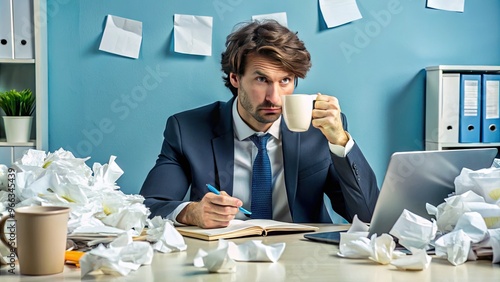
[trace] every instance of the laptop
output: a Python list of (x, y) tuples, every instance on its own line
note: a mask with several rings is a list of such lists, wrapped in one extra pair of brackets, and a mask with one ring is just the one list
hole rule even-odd
[[(440, 204), (455, 191), (454, 181), (464, 167), (473, 170), (491, 167), (497, 152), (497, 148), (480, 148), (478, 149), (465, 149), (434, 151), (422, 151), (396, 152), (391, 157), (374, 211), (369, 229), (369, 238), (373, 234), (389, 233), (392, 227), (405, 209), (430, 220), (432, 216), (427, 213), (426, 203), (436, 206)], [(340, 242), (340, 231), (308, 233), (303, 236), (311, 240), (337, 244)]]

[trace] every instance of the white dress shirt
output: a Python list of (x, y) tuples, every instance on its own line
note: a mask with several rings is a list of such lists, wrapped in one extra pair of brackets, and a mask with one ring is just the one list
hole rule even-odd
[[(267, 132), (256, 132), (245, 123), (237, 112), (237, 98), (233, 106), (233, 124), (235, 136), (234, 143), (234, 164), (233, 187), (233, 196), (242, 200), (244, 208), (251, 211), (251, 183), (253, 162), (258, 152), (256, 145), (248, 138), (255, 134), (262, 135), (268, 133), (271, 135), (267, 144), (267, 150), (271, 164), (272, 174), (272, 201), (273, 219), (281, 221), (291, 222), (292, 220), (288, 204), (287, 195), (285, 187), (283, 163), (283, 155), (280, 129), (281, 117), (276, 121), (272, 125)], [(239, 219), (244, 219), (249, 218), (240, 211), (235, 217)]]
[[(281, 117), (273, 123), (267, 132), (256, 132), (247, 125), (238, 114), (237, 107), (238, 98), (236, 97), (232, 109), (234, 136), (234, 155), (233, 196), (241, 200), (244, 208), (251, 211), (251, 184), (252, 166), (258, 150), (254, 143), (248, 138), (255, 133), (259, 135), (268, 133), (272, 136), (268, 139), (267, 149), (271, 164), (273, 190), (272, 194), (273, 214), (273, 219), (286, 222), (292, 222), (285, 185), (282, 144), (280, 131)], [(336, 155), (341, 157), (345, 157), (352, 147), (354, 142), (348, 133), (349, 140), (345, 147), (339, 145), (329, 144), (330, 151)], [(178, 207), (166, 217), (171, 220), (176, 224), (181, 224), (176, 221), (176, 217), (189, 202), (178, 205)], [(239, 211), (236, 216), (237, 219), (248, 219), (248, 217)]]

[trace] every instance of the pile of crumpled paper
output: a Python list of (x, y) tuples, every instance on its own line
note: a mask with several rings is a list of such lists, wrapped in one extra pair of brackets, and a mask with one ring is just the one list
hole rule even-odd
[(437, 257), (447, 259), (452, 265), (459, 265), (464, 263), (468, 260), (474, 260), (491, 257), (492, 263), (500, 263), (500, 168), (493, 167), (474, 171), (464, 168), (461, 173), (455, 180), (455, 194), (447, 198), (438, 207), (426, 204), (427, 212), (436, 218), (430, 221), (405, 209), (389, 233), (398, 239), (399, 244), (411, 251), (411, 255), (406, 255), (395, 250), (395, 245), (390, 235), (386, 234), (373, 234), (371, 238), (367, 238), (369, 228), (355, 217), (354, 221), (349, 231), (341, 236), (339, 256), (351, 258), (369, 258), (381, 264), (391, 264), (400, 269), (421, 270), (427, 268), (431, 261), (431, 257), (427, 255), (426, 251), (433, 248)]
[[(123, 170), (115, 163), (116, 156), (111, 156), (107, 164), (94, 163), (92, 169), (86, 165), (87, 158), (76, 158), (71, 152), (61, 149), (49, 154), (43, 151), (30, 149), (11, 167), (15, 169), (15, 186), (12, 192), (7, 189), (0, 189), (0, 212), (5, 212), (14, 195), (16, 207), (36, 205), (47, 206), (65, 206), (71, 208), (68, 224), (68, 231), (69, 237), (76, 229), (95, 230), (113, 230), (116, 239), (108, 246), (99, 245), (96, 249), (86, 254), (82, 262), (83, 275), (92, 270), (103, 270), (103, 273), (118, 273), (124, 275), (129, 274), (129, 269), (115, 269), (111, 272), (109, 265), (127, 265), (119, 262), (123, 259), (116, 250), (117, 246), (121, 246), (123, 240), (128, 240), (142, 234), (149, 243), (138, 248), (148, 255), (155, 250), (161, 252), (183, 251), (187, 248), (182, 237), (173, 226), (171, 221), (157, 217), (148, 220), (151, 211), (143, 204), (144, 198), (139, 195), (128, 195), (121, 192), (115, 181), (123, 174)], [(0, 182), (4, 184), (7, 174), (5, 166), (0, 172)], [(151, 261), (146, 260), (131, 268), (133, 269)]]
[(52, 153), (47, 154), (43, 151), (37, 150), (29, 150), (12, 166), (16, 171), (16, 184), (15, 191), (16, 207), (35, 205), (50, 205), (67, 206), (71, 208), (70, 219), (68, 225), (69, 234), (78, 226), (101, 226), (105, 225), (115, 227), (127, 231), (133, 228), (139, 234), (144, 228), (149, 211), (143, 204), (144, 198), (139, 195), (125, 195), (116, 184), (116, 180), (124, 173), (115, 161), (116, 157), (111, 156), (108, 164), (94, 163), (93, 168), (88, 167), (85, 162), (90, 158), (75, 158), (71, 152), (60, 149)]

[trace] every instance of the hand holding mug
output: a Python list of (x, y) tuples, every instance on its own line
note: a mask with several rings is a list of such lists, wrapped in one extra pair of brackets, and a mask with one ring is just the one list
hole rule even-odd
[(348, 139), (347, 133), (343, 129), (340, 106), (337, 98), (329, 95), (323, 95), (318, 93), (317, 95), (303, 94), (282, 95), (282, 109), (283, 117), (287, 126), (291, 131), (300, 132), (308, 131), (311, 121), (313, 126), (321, 130), (330, 143), (343, 146), (347, 143)]
[(314, 105), (314, 109), (312, 113), (312, 125), (317, 128), (320, 129), (327, 139), (332, 144), (343, 146), (348, 142), (349, 138), (346, 131), (344, 129), (341, 116), (341, 111), (338, 99), (334, 96), (324, 95), (318, 94)]

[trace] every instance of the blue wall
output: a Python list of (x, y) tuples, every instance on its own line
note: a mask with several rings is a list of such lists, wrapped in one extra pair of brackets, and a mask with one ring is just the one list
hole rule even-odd
[[(465, 13), (459, 13), (427, 9), (425, 0), (356, 0), (364, 18), (336, 28), (326, 29), (317, 1), (213, 0), (147, 0), (143, 1), (123, 0), (48, 0), (49, 83), (49, 151), (65, 148), (79, 157), (91, 156), (88, 165), (94, 162), (107, 163), (111, 154), (117, 156), (117, 162), (125, 172), (118, 182), (125, 193), (137, 193), (147, 173), (153, 165), (160, 150), (165, 122), (169, 115), (218, 100), (227, 100), (232, 96), (222, 83), (219, 62), (226, 36), (236, 23), (250, 20), (252, 15), (280, 12), (287, 12), (289, 28), (298, 32), (311, 53), (313, 66), (306, 79), (300, 81), (296, 92), (312, 93), (319, 92), (338, 96), (342, 109), (349, 118), (351, 134), (363, 150), (381, 185), (390, 155), (396, 151), (424, 149), (424, 122), (425, 66), (441, 64), (500, 65), (500, 0), (466, 0)], [(213, 56), (209, 57), (178, 54), (173, 52), (173, 16), (177, 14), (213, 16)], [(131, 59), (103, 52), (98, 50), (107, 14), (143, 21), (143, 39), (139, 59)], [(144, 84), (144, 79), (154, 85)]]

